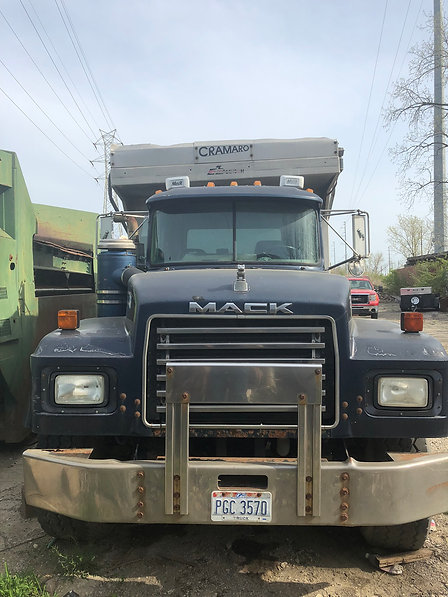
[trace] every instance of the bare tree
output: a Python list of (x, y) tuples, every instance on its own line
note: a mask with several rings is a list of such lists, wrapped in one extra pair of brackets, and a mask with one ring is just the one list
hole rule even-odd
[(378, 276), (382, 275), (385, 267), (385, 262), (384, 257), (382, 253), (371, 253), (369, 257), (366, 262), (366, 270), (370, 276)]
[[(398, 165), (402, 186), (402, 196), (405, 202), (410, 207), (418, 196), (430, 194), (434, 182), (432, 166), (434, 148), (433, 129), (433, 111), (435, 107), (433, 89), (434, 57), (434, 45), (432, 40), (433, 24), (431, 16), (425, 28), (428, 32), (428, 40), (414, 46), (410, 51), (411, 57), (408, 76), (400, 79), (395, 83), (391, 96), (391, 101), (385, 113), (385, 124), (390, 130), (397, 122), (405, 122), (408, 126), (408, 131), (403, 140), (392, 151), (392, 155)], [(447, 58), (448, 54), (447, 22), (445, 20), (442, 44), (443, 59), (441, 64), (448, 64)], [(448, 104), (444, 103), (442, 107), (445, 117), (448, 110)], [(448, 139), (445, 134), (445, 145), (448, 146)], [(445, 66), (444, 79), (448, 76)]]
[(395, 226), (389, 226), (387, 230), (387, 236), (389, 244), (394, 250), (405, 258), (430, 253), (433, 244), (432, 231), (432, 224), (427, 220), (416, 216), (398, 215), (398, 224)]

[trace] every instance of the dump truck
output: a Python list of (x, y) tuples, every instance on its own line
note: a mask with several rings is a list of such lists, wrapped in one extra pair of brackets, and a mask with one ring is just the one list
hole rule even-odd
[[(42, 528), (53, 537), (86, 537), (109, 531), (108, 523), (243, 525), (322, 525), (360, 527), (369, 544), (406, 551), (419, 548), (425, 540), (431, 516), (448, 508), (448, 454), (427, 454), (425, 438), (446, 436), (448, 425), (447, 354), (438, 341), (421, 332), (421, 314), (407, 313), (400, 326), (388, 321), (352, 318), (348, 279), (329, 272), (327, 231), (333, 226), (335, 185), (342, 170), (343, 150), (333, 138), (312, 139), (211, 141), (170, 146), (142, 145), (115, 147), (111, 153), (110, 185), (122, 201), (124, 210), (100, 219), (98, 252), (99, 317), (80, 321), (75, 310), (60, 311), (59, 328), (43, 338), (32, 357), (31, 420), (39, 447), (24, 452), (24, 494), (27, 505), (36, 509)], [(353, 213), (352, 255), (347, 258), (358, 265), (367, 252), (368, 225), (365, 213)]]
[(83, 317), (93, 317), (96, 313), (96, 300), (94, 278), (94, 248), (97, 213), (31, 203), (27, 188), (17, 155), (10, 151), (0, 150), (0, 260), (1, 264), (0, 287), (0, 442), (17, 443), (31, 435), (27, 420), (31, 387), (30, 355), (35, 349), (40, 339), (57, 325), (57, 310), (64, 308), (78, 309)]

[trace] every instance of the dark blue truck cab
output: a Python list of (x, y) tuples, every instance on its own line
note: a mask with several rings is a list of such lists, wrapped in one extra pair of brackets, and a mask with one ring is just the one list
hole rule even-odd
[[(117, 149), (112, 156), (112, 184), (132, 212), (150, 191), (146, 214), (117, 213), (139, 258), (111, 276), (124, 289), (125, 303), (117, 301), (117, 314), (85, 320), (69, 329), (59, 329), (44, 337), (32, 357), (33, 386), (31, 416), (40, 447), (24, 452), (26, 504), (36, 508), (43, 528), (54, 536), (85, 535), (87, 523), (137, 523), (320, 525), (359, 526), (372, 544), (402, 550), (419, 548), (426, 538), (429, 517), (448, 508), (448, 454), (427, 454), (423, 438), (447, 436), (447, 354), (438, 341), (422, 333), (404, 331), (389, 321), (353, 319), (348, 280), (327, 271), (326, 248), (321, 222), (331, 203), (341, 158), (333, 140), (325, 140), (328, 156), (320, 155), (322, 144), (301, 144), (304, 179), (311, 178), (320, 194), (298, 188), (293, 176), (281, 186), (255, 184), (249, 166), (256, 163), (256, 143), (229, 142), (213, 145), (195, 144), (196, 157), (205, 160), (201, 176), (193, 159), (188, 175), (204, 183), (209, 172), (221, 172), (214, 186), (190, 186), (181, 165), (172, 166), (176, 176), (169, 181), (170, 189), (157, 194), (144, 164), (131, 164), (146, 146)], [(289, 154), (267, 168), (263, 181), (273, 182), (275, 168), (291, 167)], [(245, 185), (222, 186), (231, 177)], [(246, 145), (252, 153), (242, 162)], [(112, 239), (104, 255), (115, 247)], [(175, 146), (177, 156), (186, 146)]]

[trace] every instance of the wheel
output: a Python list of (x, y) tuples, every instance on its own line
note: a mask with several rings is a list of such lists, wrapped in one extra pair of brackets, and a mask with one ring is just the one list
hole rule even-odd
[[(361, 527), (361, 533), (368, 544), (372, 546), (390, 550), (401, 551), (411, 551), (419, 549), (423, 546), (428, 534), (430, 526), (430, 518), (427, 518), (399, 525), (377, 526)], [(403, 452), (408, 453), (427, 452), (427, 446), (426, 439), (422, 438), (388, 438), (375, 441), (378, 453), (383, 452)]]
[(107, 523), (100, 524), (98, 523), (90, 523), (78, 520), (56, 513), (41, 509), (37, 509), (37, 519), (42, 529), (49, 535), (58, 539), (67, 539), (76, 542), (87, 542), (100, 539), (107, 534), (109, 527)]
[(376, 547), (398, 551), (411, 551), (420, 549), (426, 540), (430, 524), (430, 518), (426, 518), (421, 520), (399, 525), (376, 527), (373, 526), (361, 528), (361, 532), (364, 538), (369, 545)]
[(371, 314), (371, 318), (374, 319), (378, 319), (378, 312), (372, 312)]

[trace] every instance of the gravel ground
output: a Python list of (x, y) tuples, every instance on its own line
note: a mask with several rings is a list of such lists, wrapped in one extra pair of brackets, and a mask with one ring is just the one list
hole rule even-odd
[[(115, 526), (108, 540), (90, 545), (79, 545), (58, 541), (51, 546), (50, 538), (43, 533), (35, 519), (23, 519), (20, 514), (22, 475), (21, 453), (24, 447), (0, 446), (0, 567), (6, 562), (11, 572), (33, 570), (43, 579), (49, 591), (56, 591), (61, 597), (72, 589), (81, 597), (143, 596), (149, 595), (202, 596), (266, 595), (330, 597), (417, 596), (448, 596), (448, 517), (443, 514), (434, 517), (434, 526), (426, 545), (434, 552), (430, 559), (405, 565), (401, 575), (393, 576), (377, 570), (365, 559), (367, 547), (356, 530), (347, 528), (255, 527), (225, 527), (161, 526), (132, 528)], [(431, 313), (426, 315), (425, 330), (439, 337), (448, 349), (448, 313)], [(395, 303), (384, 303), (379, 317), (398, 320), (399, 310)], [(448, 451), (447, 439), (430, 440), (431, 448), (438, 451)], [(85, 576), (68, 578), (69, 569)]]

